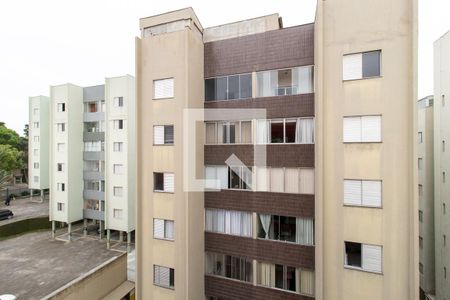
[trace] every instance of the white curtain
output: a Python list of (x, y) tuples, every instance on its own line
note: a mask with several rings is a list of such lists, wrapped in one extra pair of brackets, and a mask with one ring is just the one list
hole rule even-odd
[(296, 126), (296, 143), (305, 144), (313, 144), (314, 142), (314, 118), (298, 118), (298, 120)]
[(267, 144), (268, 142), (268, 128), (269, 128), (267, 120), (257, 120), (257, 144)]
[(312, 218), (308, 218), (298, 217), (296, 219), (296, 243), (304, 245), (313, 245), (314, 241), (314, 223)]
[(212, 253), (206, 253), (205, 258), (205, 264), (206, 274), (214, 274), (215, 260), (214, 254)]
[(269, 239), (269, 233), (271, 222), (271, 215), (265, 214), (260, 214), (259, 217), (265, 233), (265, 239)]
[(256, 185), (257, 191), (268, 191), (269, 189), (269, 172), (267, 168), (265, 167), (256, 167)]
[(216, 232), (224, 233), (225, 231), (225, 211), (223, 210), (217, 210), (217, 230)]
[(305, 270), (301, 270), (300, 281), (301, 285), (300, 288), (300, 292), (306, 294), (314, 295), (315, 287), (315, 278), (314, 271)]
[(285, 171), (285, 192), (288, 193), (299, 193), (299, 169), (295, 168), (286, 168)]
[(300, 193), (303, 194), (314, 194), (314, 169), (312, 168), (301, 168), (299, 173), (300, 181)]
[(297, 89), (296, 94), (299, 94), (312, 93), (314, 89), (313, 88), (313, 67), (311, 66), (307, 66), (305, 67), (300, 67), (294, 68), (292, 72), (293, 76), (293, 85), (297, 87), (295, 88)]
[(242, 212), (241, 215), (242, 219), (241, 224), (242, 225), (241, 234), (242, 236), (246, 236), (251, 237), (252, 235), (252, 215), (253, 214), (249, 213)]
[(165, 237), (168, 239), (174, 239), (174, 221), (165, 220)]
[(213, 217), (214, 211), (210, 209), (207, 209), (205, 212), (205, 230), (208, 231), (214, 231), (213, 224)]
[(231, 234), (232, 232), (232, 212), (230, 211), (224, 211), (225, 215), (225, 231), (223, 231), (227, 234)]
[(231, 214), (231, 234), (236, 235), (241, 235), (241, 212), (236, 211), (232, 211)]
[(284, 169), (282, 168), (271, 168), (270, 171), (270, 191), (273, 192), (284, 192)]

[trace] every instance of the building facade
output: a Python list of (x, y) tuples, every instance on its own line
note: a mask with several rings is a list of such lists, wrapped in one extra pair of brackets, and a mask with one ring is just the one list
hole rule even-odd
[(447, 212), (448, 202), (450, 191), (446, 177), (450, 168), (450, 157), (446, 145), (450, 140), (449, 121), (448, 100), (450, 93), (450, 84), (446, 83), (450, 81), (450, 57), (448, 53), (450, 50), (450, 35), (448, 31), (447, 33), (434, 43), (434, 130), (434, 209), (435, 231), (435, 273), (436, 299), (450, 299), (450, 274), (448, 273), (450, 269), (450, 253), (447, 240), (450, 235), (450, 219)]
[(37, 189), (41, 191), (42, 196), (43, 192), (49, 188), (49, 106), (49, 97), (43, 96), (29, 97), (29, 125), (28, 168), (29, 188), (33, 190)]
[[(137, 274), (136, 295), (140, 299), (414, 299), (418, 297), (419, 276), (417, 175), (415, 106), (416, 90), (416, 1), (379, 1), (370, 9), (364, 1), (318, 1), (315, 23), (285, 28), (277, 14), (204, 29), (191, 8), (140, 19), (141, 38), (136, 39), (138, 137)], [(204, 180), (205, 190), (198, 190), (191, 185), (192, 176)], [(192, 126), (186, 121), (202, 108), (200, 120)], [(401, 26), (395, 25), (400, 15), (404, 20)]]
[(129, 75), (107, 79), (104, 85), (81, 87), (70, 84), (51, 87), (50, 106), (50, 158), (49, 167), (51, 196), (50, 201), (50, 220), (52, 221), (54, 234), (56, 222), (68, 224), (68, 238), (72, 236), (72, 223), (84, 220), (83, 233), (87, 234), (89, 228), (94, 228), (101, 239), (106, 235), (109, 247), (111, 239), (123, 241), (126, 235), (127, 244), (130, 245), (135, 225), (135, 199), (136, 195), (135, 180), (136, 173), (135, 128), (135, 117), (136, 113), (134, 87), (134, 78)]

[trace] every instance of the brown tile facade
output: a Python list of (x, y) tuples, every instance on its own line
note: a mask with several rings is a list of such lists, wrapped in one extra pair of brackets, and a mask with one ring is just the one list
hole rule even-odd
[(257, 192), (230, 190), (223, 190), (219, 192), (205, 192), (205, 208), (215, 208), (231, 210), (247, 211), (252, 212), (273, 214), (285, 216), (304, 217), (310, 217), (314, 218), (314, 195), (290, 194), (284, 193)]
[(204, 78), (226, 75), (245, 73), (255, 71), (259, 71), (314, 64), (314, 23), (298, 26), (230, 39), (206, 43), (204, 46)]
[(310, 300), (315, 298), (293, 293), (254, 285), (250, 283), (237, 281), (218, 277), (205, 275), (205, 294), (208, 296), (212, 296), (217, 297), (221, 300), (246, 300), (250, 299), (261, 300)]
[(205, 232), (205, 251), (220, 253), (242, 257), (246, 257), (260, 261), (302, 268), (314, 269), (315, 263), (315, 251), (313, 246), (304, 246), (291, 243), (250, 238), (217, 233)]

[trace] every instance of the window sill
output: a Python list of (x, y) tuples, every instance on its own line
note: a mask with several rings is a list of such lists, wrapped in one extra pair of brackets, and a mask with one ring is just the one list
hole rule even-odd
[(166, 241), (173, 242), (176, 241), (174, 239), (162, 238), (152, 237), (156, 240)]
[(351, 79), (344, 79), (341, 81), (346, 82), (352, 82), (364, 80), (376, 79), (380, 79), (384, 77), (382, 75), (378, 75), (378, 76), (365, 77), (361, 78)]
[(153, 146), (174, 146), (174, 143), (168, 143), (166, 144), (153, 144)]
[(166, 286), (155, 283), (153, 283), (154, 285), (155, 286), (166, 289), (171, 290), (175, 290), (175, 289), (174, 287)]
[(384, 142), (382, 141), (370, 141), (364, 142), (360, 141), (362, 142), (343, 142), (344, 145), (348, 144), (347, 145), (363, 144), (381, 144)]
[(153, 101), (164, 100), (170, 100), (175, 98), (174, 95), (173, 97), (159, 98), (152, 98)]
[(249, 97), (246, 98), (232, 99), (214, 100), (205, 100), (204, 103), (212, 103), (223, 102), (238, 101), (251, 100), (255, 98)]
[(160, 190), (153, 190), (154, 193), (161, 193), (170, 194), (174, 194), (175, 192), (164, 191)]
[(364, 268), (357, 267), (346, 265), (344, 265), (344, 269), (359, 271), (367, 273), (375, 274), (379, 275), (383, 275), (383, 273), (381, 272), (371, 271), (363, 269)]
[(343, 206), (345, 207), (352, 208), (361, 208), (378, 209), (383, 209), (383, 206), (367, 206), (361, 205), (345, 204), (344, 202)]

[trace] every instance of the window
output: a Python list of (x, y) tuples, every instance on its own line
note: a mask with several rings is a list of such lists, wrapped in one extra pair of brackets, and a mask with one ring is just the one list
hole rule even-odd
[(34, 122), (33, 125), (34, 128), (38, 129), (39, 127), (39, 122)]
[(103, 142), (99, 141), (92, 141), (88, 142), (84, 142), (84, 151), (87, 152), (99, 152), (104, 150)]
[(153, 219), (153, 230), (154, 238), (159, 239), (175, 240), (174, 239), (174, 221), (170, 220), (158, 219)]
[(57, 123), (57, 132), (65, 132), (65, 123)]
[(153, 127), (154, 131), (153, 132), (154, 144), (156, 145), (173, 144), (174, 142), (174, 129), (173, 125), (166, 125), (164, 126), (155, 126)]
[(343, 139), (344, 143), (362, 143), (377, 142), (381, 142), (381, 116), (359, 116), (357, 117), (344, 117), (343, 132)]
[(123, 209), (113, 209), (113, 218), (118, 219), (123, 219)]
[(227, 189), (228, 187), (228, 167), (226, 166), (205, 166), (205, 177), (206, 181), (205, 188), (208, 189)]
[(34, 183), (39, 183), (39, 176), (34, 176), (33, 179)]
[(100, 103), (100, 111), (102, 112), (106, 112), (106, 104), (105, 100), (102, 100)]
[(423, 249), (423, 238), (419, 236), (419, 248), (422, 249)]
[(423, 159), (422, 158), (418, 158), (418, 169), (421, 170), (422, 170), (423, 166)]
[(101, 121), (97, 122), (84, 122), (84, 131), (87, 132), (93, 133), (96, 132), (104, 132), (104, 121)]
[(64, 164), (62, 163), (57, 163), (57, 171), (59, 172), (63, 172), (64, 170)]
[(232, 211), (225, 210), (219, 209), (205, 209), (205, 230), (207, 231), (227, 234), (232, 235), (252, 237), (252, 214), (248, 212)]
[(57, 112), (64, 112), (65, 110), (65, 103), (58, 103), (57, 106)]
[(422, 222), (423, 222), (423, 211), (419, 210), (419, 221)]
[(294, 292), (299, 292), (303, 294), (313, 295), (315, 291), (315, 278), (314, 271), (305, 269), (296, 268), (288, 266), (262, 262), (258, 262), (257, 267), (257, 283), (260, 285), (287, 290)]
[(94, 181), (86, 180), (84, 183), (84, 188), (85, 190), (100, 191), (104, 192), (104, 181)]
[(234, 167), (229, 167), (228, 170), (228, 188), (231, 189), (236, 189), (251, 190), (252, 188), (252, 171), (250, 166), (250, 168), (243, 166), (238, 166)]
[(113, 164), (113, 173), (116, 174), (120, 175), (123, 174), (123, 165), (121, 164)]
[(64, 205), (65, 207), (64, 203), (58, 202), (57, 203), (57, 211), (64, 211)]
[(345, 261), (344, 263), (346, 267), (350, 267), (359, 269), (370, 272), (381, 273), (382, 267), (382, 247), (380, 246), (363, 244), (359, 243), (349, 242), (345, 241)]
[(65, 190), (65, 184), (63, 183), (57, 183), (57, 191), (59, 191), (64, 192)]
[(279, 192), (302, 194), (314, 194), (314, 169), (306, 168), (278, 168), (256, 167), (255, 177), (256, 179), (256, 191)]
[(377, 207), (381, 207), (382, 203), (382, 182), (373, 180), (344, 180), (344, 205), (356, 206)]
[(33, 111), (33, 115), (38, 115), (39, 113), (39, 108), (34, 108)]
[(113, 151), (116, 152), (123, 152), (123, 142), (114, 142), (113, 145)]
[(248, 144), (252, 143), (252, 121), (229, 121), (209, 122), (205, 123), (206, 144), (226, 144), (243, 143)]
[(113, 103), (114, 107), (123, 107), (124, 103), (123, 104), (123, 100), (124, 102), (123, 97), (114, 97), (113, 99)]
[(98, 107), (98, 103), (94, 101), (90, 102), (88, 102), (84, 104), (86, 114), (87, 113), (95, 113), (99, 111)]
[(166, 267), (155, 265), (154, 266), (154, 274), (153, 278), (154, 280), (154, 284), (160, 286), (173, 289), (174, 287), (174, 270), (175, 269)]
[(174, 80), (175, 79), (171, 78), (169, 79), (155, 80), (153, 81), (154, 89), (154, 97), (152, 98), (156, 99), (173, 98), (174, 96)]
[(84, 202), (84, 209), (99, 210), (100, 210), (100, 205), (99, 200), (85, 199)]
[(252, 98), (252, 74), (242, 74), (240, 75), (236, 75), (205, 79), (205, 101), (226, 100), (241, 99)]
[(113, 188), (113, 195), (116, 197), (122, 197), (123, 195), (123, 187), (115, 186)]
[(40, 138), (39, 136), (34, 136), (33, 138), (34, 142), (39, 142)]
[(159, 173), (155, 172), (154, 175), (154, 191), (163, 192), (174, 192), (174, 174), (172, 173)]
[(381, 76), (381, 50), (376, 50), (378, 51), (373, 51), (354, 54), (344, 55), (343, 58), (343, 81), (352, 80), (368, 78)]
[(33, 165), (34, 169), (39, 169), (39, 163), (37, 162), (36, 161)]
[(303, 67), (298, 67), (290, 69), (277, 70), (265, 71), (256, 73), (257, 81), (257, 92), (256, 97), (264, 97), (279, 96), (301, 94), (314, 93), (313, 66), (305, 66)]
[(314, 221), (312, 218), (283, 216), (263, 214), (258, 214), (258, 237), (265, 239), (285, 241), (305, 245), (314, 245)]
[(39, 154), (39, 149), (33, 149), (33, 154), (34, 156), (38, 156)]
[(113, 128), (116, 130), (122, 130), (124, 127), (124, 123), (123, 125), (124, 121), (122, 120), (113, 120)]
[(57, 152), (64, 152), (65, 150), (65, 144), (63, 143), (57, 143)]
[(258, 144), (277, 143), (286, 143), (309, 144), (314, 144), (314, 118), (297, 118), (295, 119), (262, 120), (257, 120), (257, 129), (256, 138)]
[(252, 282), (253, 278), (253, 273), (252, 260), (244, 258), (227, 255), (216, 253), (207, 252), (205, 256), (206, 262), (205, 260), (206, 274), (220, 276), (237, 280), (249, 282)]
[(423, 133), (422, 132), (418, 132), (418, 142), (419, 144), (423, 143)]

